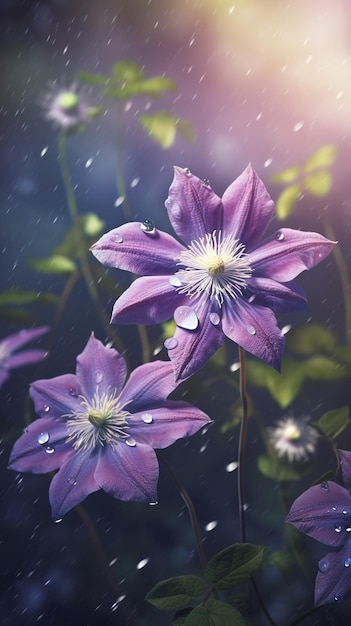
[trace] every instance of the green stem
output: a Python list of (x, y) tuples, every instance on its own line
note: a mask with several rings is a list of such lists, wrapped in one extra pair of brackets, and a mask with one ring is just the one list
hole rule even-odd
[(125, 220), (131, 220), (132, 216), (127, 196), (127, 192), (125, 182), (123, 167), (123, 129), (120, 121), (122, 117), (119, 110), (117, 113), (117, 130), (116, 153), (116, 184), (117, 192), (118, 196), (123, 198), (123, 202), (122, 204)]
[(243, 348), (239, 345), (240, 371), (240, 394), (242, 405), (242, 416), (239, 439), (238, 450), (238, 501), (241, 538), (242, 543), (246, 543), (245, 507), (244, 494), (244, 465), (245, 447), (247, 431), (248, 411), (248, 402), (246, 388), (246, 373), (245, 352)]
[(68, 165), (67, 156), (67, 149), (66, 134), (62, 132), (59, 137), (58, 157), (65, 189), (68, 206), (74, 228), (77, 234), (78, 252), (78, 256), (89, 294), (93, 302), (102, 325), (107, 335), (120, 352), (124, 352), (123, 348), (112, 329), (106, 317), (103, 309), (101, 305), (93, 274), (90, 267), (84, 233), (80, 222), (75, 194)]
[(203, 571), (205, 571), (207, 561), (203, 547), (201, 535), (194, 505), (190, 497), (182, 484), (175, 474), (172, 468), (166, 459), (157, 451), (157, 456), (159, 460), (164, 466), (175, 485), (187, 507), (191, 521), (196, 543), (196, 546), (199, 558)]

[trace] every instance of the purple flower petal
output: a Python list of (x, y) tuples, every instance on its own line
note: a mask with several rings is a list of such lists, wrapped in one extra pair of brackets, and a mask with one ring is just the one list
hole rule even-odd
[(225, 302), (223, 306), (222, 325), (224, 334), (248, 351), (261, 359), (280, 372), (282, 353), (285, 341), (284, 337), (277, 325), (275, 316), (269, 308), (259, 306), (239, 298), (233, 303), (229, 303)]
[(59, 422), (49, 418), (39, 418), (27, 427), (22, 435), (16, 442), (11, 453), (9, 464), (9, 469), (15, 470), (21, 472), (42, 473), (46, 473), (54, 470), (61, 466), (68, 458), (74, 454), (74, 450), (71, 444), (65, 443), (68, 436), (65, 423)]
[(350, 492), (351, 488), (351, 452), (339, 449), (338, 451), (340, 459), (342, 474), (344, 485)]
[(312, 487), (306, 491), (296, 499), (291, 508), (286, 520), (292, 524), (302, 532), (325, 544), (332, 546), (339, 546), (345, 543), (350, 536), (351, 528), (351, 497), (347, 490), (334, 482), (328, 481)]
[[(267, 278), (250, 278), (248, 281), (248, 290), (252, 292), (255, 304), (267, 307), (273, 310), (275, 313), (289, 311), (300, 311), (305, 309), (307, 305), (307, 300), (303, 291), (296, 285), (292, 282), (282, 284), (274, 280)], [(250, 304), (253, 300), (249, 299)]]
[(263, 183), (251, 166), (249, 165), (244, 171), (227, 189), (224, 193), (222, 200), (224, 212), (223, 225), (223, 230), (224, 236), (232, 235), (246, 246), (252, 248), (256, 241), (260, 239), (264, 233), (272, 217), (274, 208), (274, 204), (267, 191)]
[(111, 445), (105, 446), (102, 452), (99, 456), (99, 460), (94, 475), (96, 482), (104, 491), (119, 499), (127, 501), (144, 501), (149, 503), (157, 501), (157, 484), (159, 471), (157, 458), (154, 451), (151, 447), (138, 443), (133, 447), (128, 446), (124, 441), (115, 446)]
[(78, 397), (81, 393), (76, 376), (72, 374), (67, 374), (49, 379), (44, 379), (36, 381), (30, 386), (30, 395), (34, 403), (36, 412), (42, 417), (50, 417), (56, 419), (62, 419), (62, 417), (72, 413), (79, 408), (82, 399)]
[(126, 408), (129, 412), (134, 413), (138, 411), (163, 404), (168, 396), (176, 387), (172, 366), (170, 362), (164, 361), (156, 361), (144, 364), (134, 370), (131, 374), (120, 396), (120, 401), (121, 405), (127, 405)]
[(104, 265), (129, 271), (136, 274), (147, 275), (161, 275), (172, 274), (178, 269), (175, 260), (184, 248), (170, 235), (157, 229), (154, 234), (149, 234), (142, 231), (138, 222), (131, 222), (113, 230), (104, 235), (91, 247), (91, 251), (98, 260)]
[(119, 395), (124, 383), (126, 375), (126, 365), (122, 356), (114, 349), (106, 347), (92, 335), (83, 351), (77, 358), (77, 363), (76, 374), (84, 397), (88, 399), (92, 398), (97, 390), (100, 394), (115, 392), (115, 395)]
[(57, 520), (63, 517), (68, 511), (81, 502), (90, 494), (100, 489), (94, 478), (94, 471), (100, 450), (81, 452), (76, 453), (65, 462), (52, 480), (49, 489), (49, 495), (53, 519)]
[[(21, 330), (20, 332), (11, 335), (0, 341), (0, 353), (1, 355), (5, 354), (7, 356), (11, 354), (26, 344), (35, 339), (43, 335), (49, 331), (49, 327), (37, 327), (39, 328)], [(2, 356), (1, 359), (2, 362)]]
[(135, 414), (128, 420), (129, 432), (132, 438), (139, 442), (146, 444), (154, 448), (166, 448), (181, 438), (190, 436), (197, 432), (200, 428), (211, 422), (210, 418), (204, 413), (198, 409), (184, 402), (169, 401), (159, 408), (155, 408)]
[(310, 269), (324, 259), (330, 252), (334, 243), (319, 234), (311, 232), (306, 232), (285, 228), (281, 228), (274, 237), (250, 253), (250, 262), (254, 270), (255, 275), (267, 277), (282, 282), (288, 282), (292, 280), (303, 271)]
[(175, 287), (170, 284), (169, 277), (144, 277), (136, 279), (115, 303), (111, 318), (111, 323), (132, 324), (151, 324), (163, 322), (172, 318), (175, 309), (183, 303), (187, 301), (188, 297), (180, 294), (176, 291)]
[(211, 316), (214, 310), (214, 305), (210, 306), (210, 301), (204, 297), (201, 299), (194, 299), (190, 300), (190, 309), (192, 309), (198, 320), (198, 325), (196, 329), (192, 330), (188, 330), (177, 326), (177, 328), (172, 340), (165, 344), (168, 350), (168, 354), (172, 362), (176, 381), (184, 380), (201, 368), (223, 343), (224, 339), (223, 333), (221, 327), (219, 314), (215, 313), (218, 323), (211, 323)]
[(201, 237), (206, 233), (211, 233), (215, 230), (221, 230), (222, 224), (222, 205), (221, 200), (212, 190), (208, 184), (186, 170), (179, 167), (174, 167), (174, 176), (165, 205), (167, 209), (170, 221), (176, 234), (184, 243), (188, 244), (192, 241)]
[(351, 586), (351, 539), (349, 539), (340, 551), (329, 553), (319, 561), (319, 570), (316, 578), (315, 591), (315, 606), (333, 603), (343, 600), (344, 596), (350, 592)]
[(17, 354), (11, 355), (5, 359), (3, 363), (6, 368), (13, 369), (18, 368), (27, 365), (39, 362), (40, 361), (47, 357), (47, 351), (36, 349), (22, 351)]

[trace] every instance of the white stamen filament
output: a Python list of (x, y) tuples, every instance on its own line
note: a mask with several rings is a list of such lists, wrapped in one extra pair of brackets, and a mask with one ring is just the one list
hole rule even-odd
[(69, 418), (66, 425), (69, 435), (66, 441), (68, 442), (72, 441), (74, 449), (93, 449), (96, 445), (117, 444), (121, 439), (125, 439), (129, 436), (126, 430), (128, 428), (127, 419), (130, 415), (119, 402), (119, 398), (113, 393), (109, 393), (108, 390), (100, 394), (97, 388), (90, 402), (85, 397), (80, 396), (82, 400), (79, 408), (70, 414), (62, 416)]
[(241, 295), (246, 287), (247, 281), (252, 275), (252, 271), (244, 245), (232, 237), (221, 238), (221, 233), (215, 231), (211, 234), (207, 234), (199, 239), (192, 241), (187, 250), (182, 251), (177, 264), (183, 266), (175, 275), (180, 281), (182, 285), (176, 288), (180, 293), (184, 293), (190, 296), (198, 295), (205, 291), (211, 299), (215, 297), (220, 307), (223, 303), (225, 298), (234, 299)]

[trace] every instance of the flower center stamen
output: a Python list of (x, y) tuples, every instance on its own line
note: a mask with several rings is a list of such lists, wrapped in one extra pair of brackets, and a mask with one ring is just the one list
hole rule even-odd
[(70, 414), (62, 416), (69, 418), (66, 425), (69, 435), (66, 442), (74, 442), (73, 446), (76, 450), (81, 449), (92, 449), (98, 444), (103, 446), (107, 444), (117, 444), (121, 439), (125, 439), (129, 436), (126, 431), (128, 427), (127, 419), (131, 414), (123, 408), (116, 396), (108, 390), (100, 394), (97, 388), (92, 399), (89, 402), (85, 397), (81, 396), (80, 407)]
[(222, 238), (220, 231), (215, 231), (211, 234), (207, 234), (199, 239), (192, 241), (187, 250), (182, 251), (177, 262), (182, 268), (175, 275), (180, 283), (176, 288), (181, 293), (187, 294), (191, 297), (206, 292), (210, 298), (214, 298), (221, 307), (225, 299), (235, 299), (242, 294), (247, 284), (247, 280), (252, 276), (252, 271), (244, 245), (232, 237)]

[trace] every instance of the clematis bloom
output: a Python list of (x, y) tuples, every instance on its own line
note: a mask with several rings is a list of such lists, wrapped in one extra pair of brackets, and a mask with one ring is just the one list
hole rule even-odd
[(315, 452), (317, 441), (319, 437), (319, 433), (314, 427), (309, 424), (309, 417), (303, 416), (297, 419), (289, 416), (285, 416), (277, 422), (274, 427), (268, 429), (269, 437), (278, 457), (286, 458), (290, 462), (305, 462)]
[(56, 521), (91, 493), (101, 489), (115, 497), (124, 500), (155, 502), (157, 497), (158, 463), (154, 448), (166, 448), (180, 438), (192, 435), (209, 422), (209, 417), (198, 409), (183, 401), (171, 401), (166, 398), (176, 388), (171, 363), (158, 361), (136, 367), (125, 384), (126, 372), (125, 361), (117, 351), (106, 347), (92, 335), (83, 351), (77, 358), (76, 374), (67, 374), (50, 379), (37, 381), (31, 385), (30, 394), (40, 418), (33, 422), (15, 444), (9, 462), (10, 469), (23, 472), (44, 473), (59, 469), (50, 483), (49, 494), (53, 517)]
[(79, 88), (75, 85), (68, 87), (60, 87), (54, 82), (44, 98), (43, 103), (43, 107), (46, 119), (53, 122), (55, 126), (65, 132), (73, 132), (79, 130), (87, 124), (101, 112), (101, 107), (94, 107), (90, 105), (85, 91)]
[(167, 233), (156, 230), (149, 219), (142, 223), (128, 223), (105, 234), (91, 248), (93, 254), (103, 265), (141, 274), (115, 303), (111, 322), (123, 324), (155, 324), (174, 318), (177, 326), (174, 336), (165, 342), (177, 379), (184, 379), (203, 366), (208, 359), (222, 344), (225, 336), (279, 370), (281, 365), (284, 337), (276, 322), (275, 313), (304, 308), (307, 300), (302, 292), (292, 281), (302, 271), (313, 267), (329, 254), (333, 244), (320, 234), (282, 228), (259, 246), (258, 241), (265, 232), (274, 212), (273, 202), (259, 177), (250, 166), (228, 187), (221, 200), (213, 191), (207, 181), (202, 181), (187, 170), (176, 167), (172, 184), (165, 204), (172, 225), (182, 244)]
[[(295, 500), (286, 519), (302, 532), (326, 545), (341, 548), (337, 551), (329, 553), (318, 562), (318, 571), (315, 584), (315, 605), (317, 606), (341, 601), (345, 595), (351, 592), (351, 497), (349, 491), (335, 482), (329, 481), (311, 487)], [(351, 452), (339, 450), (344, 483), (350, 490), (351, 486)]]
[(20, 331), (5, 338), (0, 341), (0, 389), (10, 375), (10, 370), (38, 362), (47, 357), (47, 352), (40, 349), (28, 349), (17, 353), (18, 350), (31, 341), (39, 337), (48, 332), (48, 327), (40, 327), (32, 329), (25, 329)]

